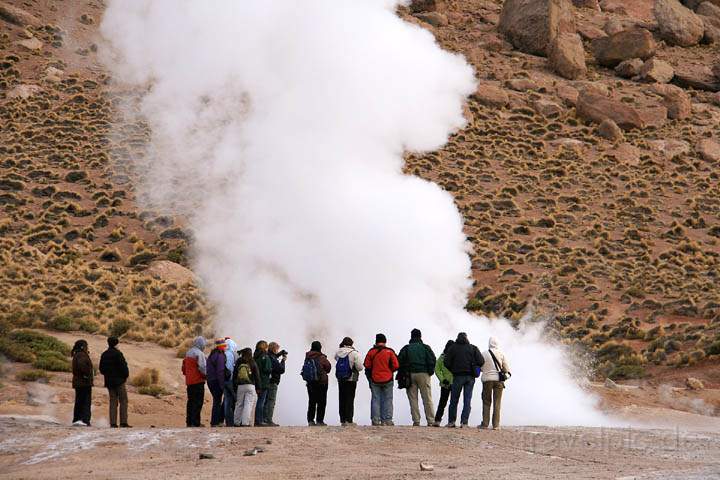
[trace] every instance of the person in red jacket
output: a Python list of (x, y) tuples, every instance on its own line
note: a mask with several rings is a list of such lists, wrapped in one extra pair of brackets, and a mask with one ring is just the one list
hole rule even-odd
[(393, 349), (386, 346), (386, 336), (380, 332), (376, 337), (375, 345), (368, 352), (364, 361), (364, 366), (371, 390), (371, 420), (373, 426), (393, 426), (393, 379), (394, 373), (399, 367), (398, 359)]
[(188, 397), (186, 411), (186, 423), (187, 427), (202, 427), (201, 420), (201, 412), (204, 401), (204, 394), (206, 374), (206, 360), (203, 351), (206, 346), (206, 340), (201, 335), (194, 339), (193, 346), (187, 352), (182, 364), (182, 372), (185, 376)]

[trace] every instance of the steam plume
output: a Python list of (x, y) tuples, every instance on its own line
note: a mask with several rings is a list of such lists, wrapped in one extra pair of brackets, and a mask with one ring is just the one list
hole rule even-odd
[[(152, 129), (152, 147), (141, 163), (149, 170), (143, 186), (148, 200), (188, 216), (195, 232), (195, 265), (219, 311), (216, 325), (219, 333), (234, 335), (240, 345), (252, 345), (259, 338), (278, 341), (291, 352), (291, 361), (279, 392), (278, 419), (287, 423), (303, 423), (304, 388), (297, 373), (310, 340), (320, 339), (330, 357), (342, 337), (352, 335), (363, 354), (378, 331), (387, 333), (391, 345), (400, 348), (414, 326), (422, 329), (426, 340), (439, 352), (447, 339), (464, 329), (482, 349), (491, 332), (504, 341), (516, 373), (506, 398), (506, 421), (539, 424), (597, 424), (603, 420), (593, 411), (593, 403), (569, 377), (561, 351), (544, 345), (537, 330), (514, 331), (508, 324), (471, 316), (463, 310), (469, 286), (470, 264), (462, 219), (450, 195), (434, 184), (402, 173), (404, 150), (424, 151), (440, 148), (450, 132), (463, 127), (462, 103), (475, 87), (473, 71), (462, 57), (440, 50), (430, 33), (395, 16), (395, 0), (260, 0), (199, 2), (186, 0), (112, 0), (101, 27), (114, 55), (109, 65), (118, 80), (146, 88), (140, 110)], [(360, 387), (357, 420), (368, 422), (367, 388)], [(407, 418), (407, 401), (396, 394), (398, 416)], [(336, 398), (331, 385), (328, 419), (333, 419)]]

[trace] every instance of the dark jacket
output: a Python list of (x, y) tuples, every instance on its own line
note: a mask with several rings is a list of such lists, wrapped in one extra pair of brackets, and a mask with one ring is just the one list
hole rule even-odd
[(271, 374), (270, 383), (276, 385), (280, 383), (281, 375), (285, 373), (285, 359), (280, 360), (276, 354), (269, 352), (268, 355), (271, 361)]
[(318, 383), (324, 385), (328, 385), (328, 375), (330, 372), (332, 367), (330, 363), (325, 354), (315, 351), (308, 351), (306, 355), (305, 359), (315, 359), (319, 365), (318, 374)]
[(87, 352), (83, 351), (78, 351), (73, 355), (72, 362), (72, 371), (73, 375), (72, 382), (72, 387), (74, 388), (93, 387), (93, 367), (92, 362)]
[(260, 389), (265, 390), (270, 382), (272, 371), (272, 363), (269, 356), (266, 352), (257, 352), (254, 358), (259, 374), (259, 381)]
[(470, 343), (465, 335), (460, 335), (445, 355), (444, 362), (445, 366), (452, 372), (453, 376), (475, 376), (475, 367), (482, 367), (484, 360), (478, 348)]
[[(251, 369), (250, 374), (250, 378), (252, 383), (258, 391), (261, 389), (260, 384), (260, 376), (257, 364), (254, 360), (250, 360), (250, 365)], [(241, 384), (238, 379), (238, 372), (243, 362), (239, 357), (235, 365), (232, 377), (235, 389), (237, 389), (237, 386)]]
[(218, 348), (213, 349), (208, 357), (206, 364), (206, 376), (208, 384), (212, 382), (222, 384), (225, 382), (225, 375), (226, 359), (225, 352)]
[(99, 370), (102, 375), (104, 375), (105, 387), (110, 388), (117, 387), (125, 383), (129, 376), (129, 372), (127, 363), (122, 352), (115, 347), (109, 347), (101, 356), (99, 366)]
[(401, 370), (411, 373), (426, 373), (433, 375), (435, 368), (436, 357), (429, 345), (425, 345), (420, 338), (411, 339), (409, 344), (403, 347), (398, 354), (398, 358)]
[(384, 345), (375, 345), (366, 355), (364, 362), (364, 366), (367, 378), (372, 382), (376, 384), (385, 384), (393, 381), (394, 372), (398, 370), (399, 366), (399, 362), (394, 350)]

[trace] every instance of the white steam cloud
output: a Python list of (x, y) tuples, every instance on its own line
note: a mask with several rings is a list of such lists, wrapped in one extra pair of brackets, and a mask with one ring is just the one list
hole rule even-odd
[[(502, 340), (515, 373), (505, 394), (504, 422), (518, 424), (597, 425), (605, 421), (594, 409), (594, 402), (572, 379), (562, 350), (545, 345), (537, 328), (512, 329), (507, 322), (474, 317), (463, 310), (470, 284), (470, 263), (462, 219), (450, 195), (431, 182), (402, 173), (404, 150), (429, 151), (441, 147), (450, 132), (463, 127), (462, 104), (476, 86), (472, 70), (462, 57), (441, 50), (430, 33), (397, 17), (393, 0), (258, 0), (201, 2), (186, 0), (112, 0), (101, 26), (113, 54), (108, 64), (117, 79), (144, 90), (139, 110), (152, 128), (152, 147), (141, 163), (149, 171), (142, 188), (152, 202), (188, 216), (195, 233), (195, 266), (218, 310), (217, 333), (232, 335), (242, 347), (253, 345), (257, 339), (276, 340), (290, 351), (289, 369), (280, 386), (276, 418), (285, 423), (304, 424), (305, 392), (298, 373), (310, 341), (319, 338), (330, 359), (343, 336), (350, 335), (363, 353), (372, 345), (375, 333), (383, 331), (396, 351), (408, 340), (410, 329), (416, 326), (439, 355), (446, 341), (462, 329), (483, 349), (490, 333)], [(362, 378), (356, 405), (358, 422), (369, 423), (369, 393)], [(396, 418), (410, 418), (404, 392), (395, 391)], [(327, 421), (337, 423), (335, 379), (329, 393)], [(481, 412), (478, 388), (472, 422), (477, 422)]]

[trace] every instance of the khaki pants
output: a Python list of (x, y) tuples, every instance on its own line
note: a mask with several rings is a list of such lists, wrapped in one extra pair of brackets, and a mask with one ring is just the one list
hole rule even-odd
[(420, 414), (418, 400), (418, 389), (422, 398), (426, 421), (430, 425), (434, 423), (434, 409), (431, 390), (430, 375), (426, 373), (411, 373), (411, 383), (407, 390), (407, 394), (410, 404), (412, 420), (414, 424), (420, 424)]
[(117, 425), (118, 409), (118, 405), (119, 403), (120, 415), (120, 424), (128, 424), (128, 399), (125, 382), (117, 387), (108, 387), (109, 399), (109, 409), (110, 425)]
[(493, 428), (499, 427), (502, 395), (505, 383), (497, 381), (488, 381), (483, 383), (482, 395), (483, 409), (483, 418), (481, 426), (486, 428), (489, 426), (490, 418), (490, 412), (491, 404), (493, 409), (492, 416), (492, 424)]

